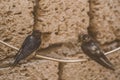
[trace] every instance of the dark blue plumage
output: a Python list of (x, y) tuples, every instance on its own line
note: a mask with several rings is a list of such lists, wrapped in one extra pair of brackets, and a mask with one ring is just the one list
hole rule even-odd
[(34, 30), (32, 34), (27, 36), (22, 45), (20, 49), (16, 55), (15, 58), (15, 62), (14, 60), (13, 66), (14, 66), (19, 63), (19, 60), (20, 62), (23, 58), (24, 59), (30, 55), (36, 50), (38, 49), (41, 43), (41, 32), (37, 30)]

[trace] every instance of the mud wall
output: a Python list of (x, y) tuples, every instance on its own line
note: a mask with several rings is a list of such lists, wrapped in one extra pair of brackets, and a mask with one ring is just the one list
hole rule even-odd
[[(35, 2), (35, 0), (0, 0), (0, 40), (1, 40), (16, 47), (21, 48), (20, 47), (26, 36), (32, 32), (33, 28), (40, 30), (43, 33), (42, 38), (42, 44), (39, 48), (46, 48), (53, 44), (62, 43), (66, 43), (59, 46), (55, 47), (41, 51), (39, 50), (35, 53), (39, 54), (56, 58), (65, 59), (74, 59), (87, 58), (87, 57), (82, 51), (80, 47), (81, 42), (78, 42), (78, 35), (84, 33), (88, 33), (96, 39), (101, 45), (104, 50), (107, 51), (114, 49), (120, 45), (119, 40), (120, 42), (120, 1), (118, 0), (63, 0), (41, 0), (37, 3), (39, 8), (36, 15), (38, 20), (37, 20), (35, 26), (34, 24), (35, 18), (33, 14), (34, 10)], [(118, 51), (114, 53), (107, 56), (110, 60), (115, 66), (116, 71), (114, 72), (103, 67), (96, 63), (92, 60), (89, 60), (84, 62), (72, 63), (60, 63), (43, 59), (40, 60), (36, 59), (25, 60), (20, 63), (21, 64), (12, 69), (9, 67), (0, 69), (0, 80), (120, 80), (120, 75), (119, 77), (120, 71), (120, 51)], [(0, 43), (0, 57), (1, 65), (4, 64), (11, 62), (13, 58), (17, 51), (6, 46)]]

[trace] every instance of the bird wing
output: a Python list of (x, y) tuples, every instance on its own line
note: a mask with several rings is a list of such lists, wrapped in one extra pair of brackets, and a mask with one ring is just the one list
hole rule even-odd
[[(110, 61), (108, 59), (104, 54), (104, 52), (102, 51), (97, 43), (91, 43), (92, 46), (94, 46), (95, 50), (94, 49), (92, 53), (96, 54), (94, 55), (96, 56), (102, 60), (103, 61), (110, 65), (112, 65)], [(92, 48), (93, 47), (88, 47), (91, 48)], [(89, 48), (89, 50), (90, 50), (90, 49)], [(92, 50), (93, 49), (91, 49), (91, 50)]]
[(21, 52), (27, 43), (28, 41), (29, 43), (29, 37), (32, 35), (28, 35), (25, 39), (24, 42), (23, 42), (21, 47), (16, 54), (14, 58), (16, 59), (16, 58)]
[(36, 50), (39, 46), (39, 40), (35, 39), (34, 37), (30, 35), (30, 36), (27, 37), (23, 43), (23, 44), (17, 58), (19, 57), (24, 58), (28, 56)]
[(90, 42), (89, 44), (82, 44), (81, 48), (82, 47), (84, 53), (91, 58), (103, 66), (107, 68), (109, 68), (113, 70), (114, 70), (113, 67), (113, 65), (111, 63), (104, 54), (97, 44), (93, 42), (94, 43)]
[(27, 37), (23, 43), (21, 48), (17, 54), (15, 58), (15, 60), (13, 64), (14, 65), (15, 65), (21, 60), (27, 57), (31, 54), (38, 48), (40, 44), (40, 40), (37, 39), (31, 35)]

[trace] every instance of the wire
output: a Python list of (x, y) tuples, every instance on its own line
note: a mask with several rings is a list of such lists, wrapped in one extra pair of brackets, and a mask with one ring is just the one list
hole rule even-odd
[[(58, 62), (71, 63), (80, 62), (88, 60), (87, 58), (85, 59), (58, 59), (50, 57), (44, 56), (37, 54), (34, 56), (37, 58), (41, 58), (54, 61)], [(18, 48), (11, 45), (0, 40), (0, 44), (1, 43), (5, 45), (18, 51), (19, 49)], [(119, 47), (115, 49), (105, 53), (105, 55), (107, 55), (117, 51), (120, 50), (120, 47)]]
[(88, 60), (86, 59), (59, 59), (48, 57), (36, 54), (38, 55), (34, 56), (38, 58), (43, 58), (49, 60), (55, 61), (58, 62), (71, 63), (80, 62)]
[(105, 55), (108, 55), (109, 54), (117, 51), (120, 50), (120, 47), (117, 48), (105, 53)]
[(0, 44), (1, 43), (5, 45), (16, 50), (20, 50), (19, 49), (7, 43), (5, 43), (5, 42), (0, 40)]

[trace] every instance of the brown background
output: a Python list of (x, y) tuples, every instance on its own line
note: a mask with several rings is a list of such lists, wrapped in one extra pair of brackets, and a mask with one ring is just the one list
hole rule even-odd
[[(37, 16), (38, 20), (35, 26), (33, 26), (34, 22), (34, 16), (32, 13), (35, 5), (35, 1), (33, 0), (0, 0), (0, 40), (2, 40), (7, 43), (15, 46), (16, 47), (20, 48), (20, 47), (26, 36), (32, 32), (33, 28), (40, 30), (42, 33), (46, 33), (47, 32), (49, 34), (43, 34), (42, 36), (42, 44), (40, 48), (45, 48), (52, 44), (61, 43), (68, 43), (61, 46), (59, 46), (49, 49), (47, 49), (43, 51), (37, 51), (36, 53), (52, 57), (64, 59), (68, 58), (69, 59), (77, 59), (84, 58), (88, 57), (84, 55), (80, 47), (81, 42), (78, 42), (78, 35), (82, 33), (87, 33), (90, 31), (91, 35), (99, 42), (104, 50), (107, 51), (114, 49), (120, 45), (119, 40), (120, 42), (120, 0), (40, 0), (38, 5), (39, 9), (37, 11)], [(107, 56), (110, 60), (115, 66), (116, 71), (112, 71), (105, 68), (96, 63), (92, 60), (76, 63), (60, 63), (43, 59), (41, 60), (32, 59), (28, 61), (24, 61), (20, 63), (24, 63), (12, 69), (9, 67), (0, 69), (0, 80), (120, 80), (120, 50), (118, 51), (113, 53)], [(1, 65), (7, 63), (11, 62), (12, 60), (11, 56), (13, 57), (16, 53), (17, 51), (6, 46), (0, 43), (0, 61)]]

